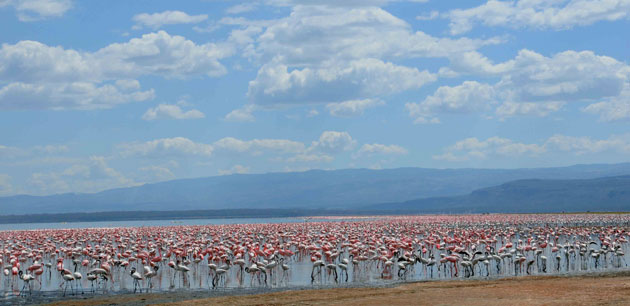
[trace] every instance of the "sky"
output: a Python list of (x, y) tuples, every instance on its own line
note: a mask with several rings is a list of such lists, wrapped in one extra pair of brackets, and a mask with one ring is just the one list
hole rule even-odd
[(304, 0), (230, 1), (146, 1), (0, 0), (0, 197), (21, 194), (43, 195), (71, 192), (91, 192), (169, 180), (232, 174), (300, 171), (319, 169), (423, 167), (432, 168), (512, 168), (561, 166), (592, 163), (630, 162), (630, 0), (398, 1), (375, 0), (321, 1)]

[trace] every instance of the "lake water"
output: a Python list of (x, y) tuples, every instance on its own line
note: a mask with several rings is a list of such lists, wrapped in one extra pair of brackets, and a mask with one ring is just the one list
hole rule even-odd
[[(162, 226), (195, 225), (209, 225), (232, 224), (252, 224), (275, 223), (288, 223), (305, 222), (305, 219), (300, 217), (292, 217), (288, 218), (228, 218), (206, 219), (190, 219), (168, 220), (146, 220), (124, 221), (110, 221), (88, 222), (67, 222), (45, 223), (28, 223), (6, 224), (0, 224), (0, 231), (15, 230), (55, 229), (74, 228), (101, 228), (124, 227)], [(308, 222), (329, 221), (340, 221), (344, 218), (334, 219), (325, 219), (311, 218)]]

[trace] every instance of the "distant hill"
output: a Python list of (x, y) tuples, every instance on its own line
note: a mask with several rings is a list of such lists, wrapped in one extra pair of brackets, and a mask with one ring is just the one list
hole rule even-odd
[(513, 181), (493, 187), (478, 189), (467, 195), (447, 197), (436, 197), (407, 201), (400, 203), (391, 203), (367, 206), (363, 209), (411, 212), (416, 213), (493, 213), (506, 212), (510, 213), (523, 212), (545, 212), (630, 211), (630, 176), (617, 176), (591, 179), (557, 180), (530, 179)]
[(618, 164), (579, 165), (567, 167), (522, 169), (443, 169), (407, 168), (376, 170), (358, 169), (334, 170), (330, 171), (316, 170), (303, 172), (256, 174), (240, 174), (191, 179), (182, 179), (134, 187), (114, 189), (90, 194), (62, 194), (46, 196), (33, 196), (23, 195), (0, 198), (0, 215), (80, 212), (194, 210), (252, 208), (289, 208), (330, 209), (361, 208), (380, 203), (402, 202), (415, 199), (463, 195), (478, 189), (493, 186), (520, 179), (583, 179), (630, 174), (630, 163)]

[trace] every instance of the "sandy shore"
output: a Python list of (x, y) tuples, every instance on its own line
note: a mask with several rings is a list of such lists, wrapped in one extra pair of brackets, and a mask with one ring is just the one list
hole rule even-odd
[(96, 296), (87, 298), (53, 302), (47, 305), (150, 305), (154, 304), (173, 305), (594, 305), (630, 305), (630, 272), (572, 276), (544, 276), (509, 278), (497, 280), (462, 280), (407, 283), (389, 287), (339, 288), (330, 289), (281, 291), (261, 294), (248, 294), (256, 291), (242, 292), (246, 294), (230, 293), (226, 296), (212, 296), (218, 293), (206, 292), (180, 292), (145, 294), (126, 294), (107, 296)]

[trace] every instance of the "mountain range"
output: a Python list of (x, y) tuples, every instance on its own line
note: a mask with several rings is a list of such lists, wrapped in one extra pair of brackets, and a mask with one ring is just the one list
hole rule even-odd
[[(0, 215), (122, 211), (151, 211), (263, 208), (290, 209), (348, 209), (369, 210), (386, 208), (427, 212), (544, 211), (552, 210), (556, 211), (579, 207), (583, 210), (593, 210), (604, 207), (605, 194), (611, 195), (611, 208), (630, 210), (625, 201), (630, 185), (625, 185), (627, 177), (612, 179), (607, 177), (630, 175), (630, 163), (617, 164), (598, 164), (548, 168), (494, 169), (450, 169), (404, 168), (376, 170), (367, 169), (317, 170), (302, 172), (256, 174), (239, 174), (189, 179), (181, 179), (133, 187), (113, 189), (95, 193), (71, 193), (43, 196), (19, 195), (0, 198)], [(575, 206), (567, 196), (579, 196), (583, 199), (581, 206)], [(614, 182), (619, 183), (614, 191), (604, 188)], [(534, 203), (526, 197), (532, 193), (537, 196)], [(588, 192), (591, 183), (596, 183), (598, 187)], [(511, 197), (520, 197), (518, 201)], [(599, 179), (592, 182), (588, 179)]]

